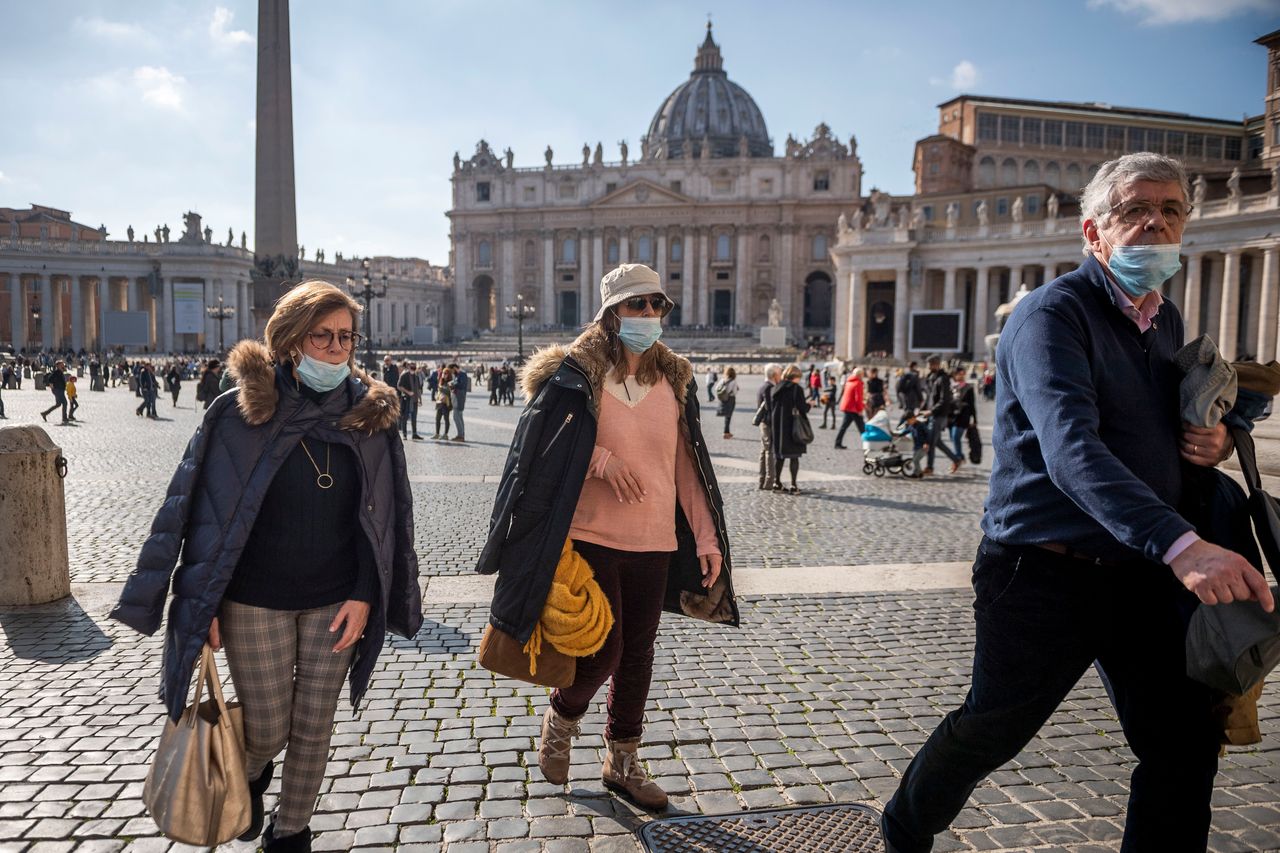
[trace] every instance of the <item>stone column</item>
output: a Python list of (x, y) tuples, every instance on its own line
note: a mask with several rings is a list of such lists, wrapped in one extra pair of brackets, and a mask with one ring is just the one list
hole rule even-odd
[(600, 279), (604, 276), (604, 242), (603, 229), (596, 228), (591, 234), (592, 242), (591, 267), (583, 276), (583, 303), (584, 323), (594, 317), (602, 302), (599, 290)]
[(846, 359), (851, 357), (851, 333), (850, 329), (851, 319), (850, 303), (851, 293), (850, 267), (847, 255), (835, 254), (833, 257), (835, 277), (833, 289), (834, 358)]
[(84, 283), (79, 275), (71, 277), (69, 282), (71, 301), (71, 348), (77, 352), (85, 346), (85, 309), (83, 291)]
[(157, 330), (163, 352), (167, 354), (173, 351), (174, 345), (173, 290), (173, 281), (172, 276), (161, 276), (161, 295), (156, 307), (157, 321)]
[(697, 313), (694, 271), (695, 240), (693, 229), (686, 228), (683, 233), (681, 245), (682, 249), (681, 255), (682, 325), (693, 325), (697, 323)]
[(794, 263), (794, 229), (790, 226), (782, 226), (780, 238), (780, 253), (776, 277), (778, 297), (785, 324), (789, 329), (803, 326), (803, 317), (796, 318), (797, 305), (802, 309), (803, 301), (797, 302), (794, 297), (793, 271)]
[(735, 323), (740, 326), (747, 326), (752, 324), (750, 288), (748, 235), (745, 229), (739, 229), (737, 237), (737, 250), (735, 290)]
[(27, 346), (28, 310), (25, 297), (26, 293), (21, 274), (14, 272), (9, 274), (9, 283), (11, 298), (11, 310), (10, 314), (13, 344), (17, 350)]
[(260, 257), (297, 257), (296, 201), (293, 140), (290, 37), (288, 0), (261, 0), (258, 4), (257, 57), (255, 184), (255, 224), (254, 251)]
[(626, 229), (620, 229), (619, 238), (619, 264), (630, 262), (629, 245), (629, 237)]
[(40, 290), (41, 324), (41, 348), (53, 348), (56, 343), (54, 336), (54, 308), (52, 278), (50, 274), (37, 272), (36, 276)]
[(111, 293), (111, 276), (104, 272), (99, 278), (99, 284), (98, 288), (97, 337), (96, 347), (101, 350), (106, 347), (105, 332), (105, 313), (115, 310), (112, 304)]
[(849, 328), (850, 344), (849, 353), (851, 358), (860, 358), (865, 356), (865, 319), (867, 314), (866, 285), (866, 276), (864, 271), (855, 266), (849, 273), (850, 290), (849, 309)]
[(1185, 339), (1192, 340), (1202, 332), (1202, 319), (1200, 315), (1201, 291), (1201, 280), (1202, 254), (1194, 254), (1188, 256), (1185, 271), (1185, 280), (1183, 302), (1181, 306), (1184, 319)]
[[(237, 322), (239, 339), (243, 339), (253, 337), (253, 326), (251, 312), (251, 303), (249, 297), (249, 283), (244, 280), (237, 282)], [(439, 318), (442, 324), (444, 317)]]
[(710, 321), (710, 309), (711, 297), (708, 277), (709, 267), (708, 247), (709, 237), (707, 229), (703, 227), (699, 229), (698, 250), (698, 261), (697, 274), (698, 278), (697, 289), (699, 303), (698, 322), (703, 325), (708, 325)]
[(667, 263), (668, 261), (666, 243), (666, 236), (665, 232), (660, 232), (656, 235), (654, 249), (656, 253), (655, 258), (655, 269), (658, 274), (661, 283), (664, 289), (668, 291), (668, 295), (674, 298), (674, 295), (670, 293), (667, 277)]
[(957, 268), (953, 266), (949, 266), (944, 269), (944, 283), (943, 308), (947, 310), (952, 310), (956, 308), (956, 280)]
[(986, 357), (985, 337), (987, 333), (989, 319), (989, 304), (990, 266), (981, 266), (976, 269), (976, 284), (974, 294), (974, 306), (971, 326), (973, 338), (972, 343), (973, 355), (980, 360)]
[(1021, 265), (1011, 265), (1009, 268), (1010, 272), (1008, 300), (1011, 300), (1018, 291), (1023, 282), (1024, 267)]
[(1239, 286), (1240, 250), (1229, 250), (1224, 253), (1223, 282), (1219, 318), (1218, 346), (1221, 353), (1228, 362), (1237, 358), (1237, 342), (1239, 330), (1239, 305), (1240, 297)]
[[(516, 325), (513, 319), (509, 318), (506, 313), (506, 307), (515, 304), (517, 270), (515, 260), (515, 233), (507, 233), (502, 238), (502, 266), (499, 277), (500, 284), (500, 302), (497, 307), (498, 327), (506, 331), (513, 331)], [(392, 330), (393, 336), (398, 330)]]
[(1280, 333), (1280, 289), (1277, 282), (1277, 253), (1280, 249), (1273, 245), (1264, 249), (1261, 276), (1258, 320), (1259, 328), (1257, 361), (1265, 363), (1278, 357), (1277, 337)]
[[(455, 234), (453, 238), (454, 283), (454, 337), (460, 339), (469, 336), (475, 329), (475, 320), (472, 316), (474, 298), (471, 294), (470, 267), (470, 243), (464, 235)], [(363, 319), (360, 326), (363, 334)]]
[(549, 324), (557, 323), (555, 300), (555, 242), (553, 232), (548, 231), (543, 234), (543, 251), (544, 257), (542, 306), (540, 310), (541, 316), (540, 323)]
[(895, 269), (895, 305), (894, 328), (894, 358), (900, 361), (906, 361), (908, 348), (907, 338), (910, 294), (909, 293), (909, 268), (905, 263)]

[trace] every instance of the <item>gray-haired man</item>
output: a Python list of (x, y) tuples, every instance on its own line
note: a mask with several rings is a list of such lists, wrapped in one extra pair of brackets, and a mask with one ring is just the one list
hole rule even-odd
[(772, 390), (781, 377), (781, 367), (775, 363), (765, 365), (765, 380), (757, 394), (757, 410), (753, 423), (759, 426), (762, 441), (759, 462), (759, 489), (764, 490), (778, 488), (777, 473), (777, 459), (774, 455), (771, 444), (771, 430), (769, 412)]
[(1180, 373), (1172, 358), (1183, 343), (1182, 318), (1158, 290), (1179, 269), (1179, 245), (1190, 210), (1186, 174), (1178, 162), (1158, 154), (1138, 152), (1103, 164), (1081, 196), (1085, 263), (1020, 300), (1003, 330), (996, 360), (999, 386), (992, 444), (994, 461), (973, 578), (976, 637), (971, 688), (962, 706), (947, 716), (916, 755), (885, 811), (882, 825), (887, 851), (929, 851), (934, 835), (950, 825), (979, 781), (1021, 751), (1096, 660), (1104, 674), (1127, 741), (1135, 756), (1122, 852), (1206, 850), (1219, 735), (1211, 716), (1209, 689), (1185, 676), (1185, 622), (1196, 605), (1258, 599), (1268, 611), (1275, 605), (1264, 579), (1241, 556), (1198, 539), (1194, 526), (1177, 512), (1182, 491), (1181, 462), (1212, 467), (1232, 452), (1225, 428), (1201, 429), (1178, 423)]

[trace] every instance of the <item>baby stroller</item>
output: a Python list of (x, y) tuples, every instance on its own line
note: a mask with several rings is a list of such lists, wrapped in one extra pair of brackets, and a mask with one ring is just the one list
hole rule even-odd
[(861, 435), (864, 451), (863, 474), (881, 477), (888, 473), (909, 477), (915, 476), (916, 464), (912, 457), (901, 452), (890, 430), (888, 415), (881, 409), (868, 422)]

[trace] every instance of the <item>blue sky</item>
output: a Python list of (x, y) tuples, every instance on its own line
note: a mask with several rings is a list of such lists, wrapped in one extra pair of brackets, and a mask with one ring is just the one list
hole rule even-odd
[[(549, 143), (559, 163), (576, 162), (583, 142), (604, 142), (607, 159), (616, 159), (619, 139), (636, 151), (656, 107), (688, 75), (710, 11), (729, 76), (756, 97), (779, 153), (788, 133), (804, 138), (824, 120), (842, 140), (855, 133), (866, 174), (864, 189), (910, 192), (912, 143), (936, 129), (936, 105), (961, 91), (1013, 97), (1107, 102), (1227, 118), (1262, 112), (1266, 52), (1251, 41), (1280, 27), (1280, 0), (1085, 0), (766, 2), (463, 2), (459, 0), (295, 0), (291, 5), (296, 173), (300, 243), (329, 253), (414, 255), (446, 263), (452, 153), (468, 156), (482, 136), (498, 151), (510, 145), (518, 165), (539, 165)], [(0, 85), (4, 92), (0, 139), (0, 206), (53, 205), (122, 239), (129, 223), (140, 233), (164, 222), (180, 231), (183, 210), (199, 210), (221, 241), (229, 226), (253, 234), (256, 1), (27, 3), (0, 0)]]

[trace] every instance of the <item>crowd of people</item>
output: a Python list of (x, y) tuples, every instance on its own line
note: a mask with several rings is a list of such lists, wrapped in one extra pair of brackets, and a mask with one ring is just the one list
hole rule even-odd
[[(888, 411), (896, 405), (899, 419), (892, 432), (911, 441), (915, 463), (911, 477), (932, 476), (936, 452), (941, 451), (951, 462), (950, 473), (957, 473), (965, 462), (965, 442), (970, 442), (970, 458), (975, 461), (977, 395), (980, 389), (985, 399), (994, 399), (994, 371), (984, 362), (967, 366), (960, 364), (945, 366), (940, 355), (927, 358), (928, 371), (922, 375), (915, 361), (882, 377), (878, 366), (847, 368), (841, 361), (809, 365), (807, 372), (798, 365), (765, 365), (765, 381), (757, 392), (752, 424), (760, 429), (759, 489), (799, 494), (797, 479), (800, 460), (813, 438), (807, 415), (815, 407), (822, 407), (822, 420), (817, 428), (835, 430), (834, 449), (843, 450), (851, 426), (858, 442), (873, 418), (888, 425)], [(727, 366), (722, 373), (713, 365), (706, 368), (704, 379), (707, 402), (717, 404), (717, 416), (724, 420), (723, 438), (733, 439), (732, 422), (740, 389), (736, 368)], [(783, 467), (790, 473), (790, 487), (783, 486)]]

